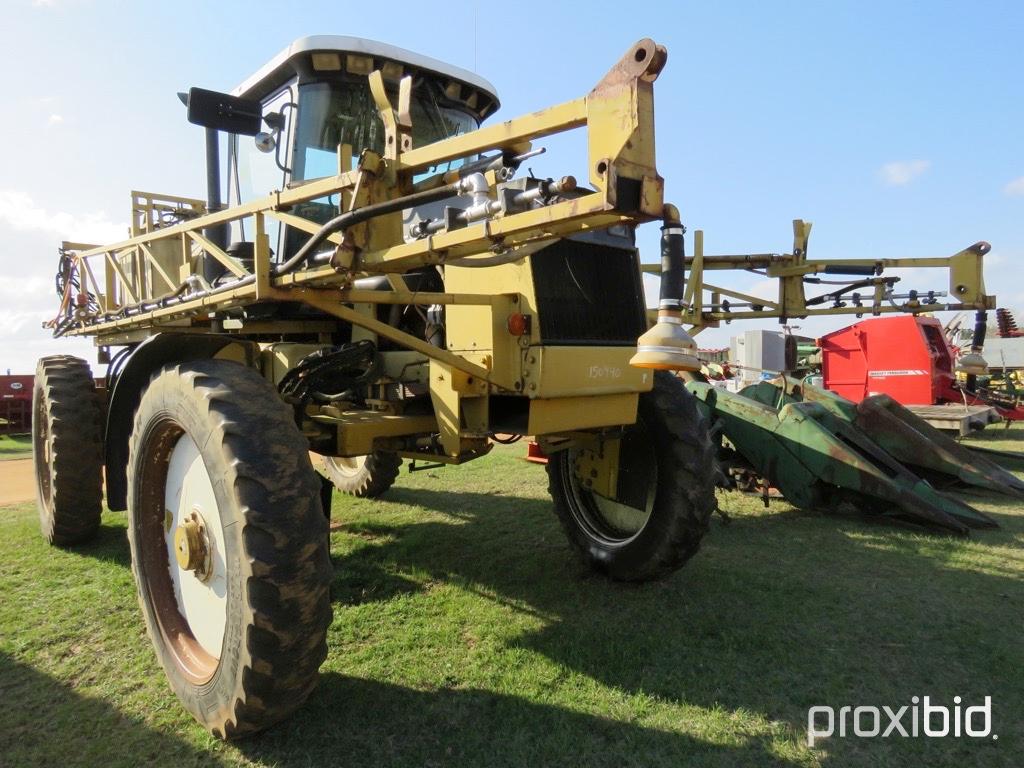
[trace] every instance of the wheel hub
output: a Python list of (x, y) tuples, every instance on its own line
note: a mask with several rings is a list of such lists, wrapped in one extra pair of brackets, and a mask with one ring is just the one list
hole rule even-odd
[(611, 439), (603, 441), (597, 450), (586, 448), (580, 450), (574, 457), (574, 468), (577, 480), (588, 490), (610, 499), (616, 499), (620, 461), (620, 448), (621, 440)]
[(569, 450), (563, 465), (572, 496), (570, 512), (586, 535), (600, 542), (604, 546), (622, 546), (637, 537), (646, 526), (652, 512), (657, 486), (657, 461), (645, 427), (639, 420), (637, 425), (625, 431), (621, 438), (605, 439), (599, 445)]
[(197, 509), (193, 509), (190, 515), (174, 530), (174, 551), (178, 565), (184, 570), (193, 571), (196, 578), (204, 582), (208, 580), (211, 574), (210, 563), (210, 545), (205, 524)]

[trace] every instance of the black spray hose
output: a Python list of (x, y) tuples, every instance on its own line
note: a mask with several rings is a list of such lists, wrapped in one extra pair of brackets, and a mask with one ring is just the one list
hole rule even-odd
[(701, 367), (694, 341), (683, 327), (685, 276), (684, 228), (680, 221), (678, 208), (667, 203), (662, 210), (663, 220), (661, 242), (661, 270), (659, 304), (656, 323), (637, 339), (637, 352), (630, 360), (630, 366), (657, 370), (680, 371), (699, 371)]
[(661, 274), (659, 304), (659, 310), (681, 311), (683, 305), (683, 297), (685, 286), (685, 227), (681, 224), (678, 209), (672, 205), (664, 205), (664, 222), (661, 228)]
[(390, 200), (365, 206), (336, 216), (323, 225), (291, 258), (276, 267), (272, 274), (277, 277), (291, 272), (307, 260), (332, 234), (375, 217), (401, 211), (415, 206), (439, 201), (460, 194), (463, 188), (461, 181), (433, 189), (414, 193)]
[(983, 310), (978, 310), (976, 314), (974, 331), (972, 339), (972, 351), (981, 353), (985, 342), (987, 326), (987, 312)]

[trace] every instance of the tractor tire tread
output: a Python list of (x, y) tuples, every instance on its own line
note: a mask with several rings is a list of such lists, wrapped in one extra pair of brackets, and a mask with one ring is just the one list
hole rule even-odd
[[(254, 371), (236, 362), (205, 360), (165, 368), (152, 379), (148, 392), (171, 386), (193, 388), (208, 409), (212, 439), (219, 439), (243, 521), (242, 535), (249, 573), (245, 574), (248, 621), (243, 622), (244, 635), (232, 699), (213, 716), (192, 711), (216, 736), (230, 740), (252, 734), (286, 718), (301, 705), (317, 683), (318, 671), (327, 654), (326, 633), (332, 620), (329, 587), (333, 572), (329, 554), (326, 521), (319, 506), (319, 482), (308, 460), (308, 444), (295, 425), (290, 409), (280, 400), (274, 388)], [(130, 455), (134, 456), (140, 449), (135, 437), (142, 432), (137, 414)]]
[(670, 467), (675, 470), (659, 477), (656, 505), (666, 512), (657, 515), (658, 536), (647, 537), (640, 557), (595, 556), (593, 544), (575, 521), (565, 497), (564, 481), (559, 477), (559, 459), (557, 453), (548, 463), (549, 492), (554, 502), (556, 513), (567, 536), (587, 565), (619, 581), (640, 582), (662, 578), (682, 567), (699, 549), (716, 506), (715, 487), (717, 468), (715, 448), (709, 434), (709, 426), (699, 410), (694, 397), (687, 391), (679, 378), (666, 372), (655, 371), (653, 390), (641, 396), (641, 409), (660, 418), (665, 428), (664, 435), (655, 441), (657, 450), (672, 453), (667, 460), (659, 460), (659, 467)]
[(358, 472), (352, 475), (343, 474), (340, 470), (333, 469), (330, 459), (326, 458), (328, 476), (339, 492), (359, 498), (375, 498), (380, 496), (391, 487), (399, 476), (402, 460), (397, 454), (391, 452), (377, 451), (366, 456), (365, 462)]
[(37, 364), (35, 396), (42, 396), (50, 442), (50, 459), (47, 466), (41, 466), (41, 456), (34, 456), (35, 473), (49, 472), (50, 504), (38, 493), (42, 534), (49, 544), (62, 547), (82, 543), (94, 537), (99, 528), (102, 510), (102, 470), (103, 462), (102, 439), (102, 398), (95, 386), (90, 367), (86, 361), (72, 356), (61, 355), (42, 358)]

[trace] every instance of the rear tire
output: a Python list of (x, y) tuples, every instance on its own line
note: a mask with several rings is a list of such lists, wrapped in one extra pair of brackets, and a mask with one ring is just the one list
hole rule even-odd
[(357, 497), (375, 498), (381, 495), (391, 487), (399, 475), (402, 459), (393, 453), (379, 451), (363, 456), (348, 458), (324, 457), (325, 468), (331, 481), (340, 492)]
[(81, 543), (93, 537), (99, 528), (102, 508), (102, 403), (89, 366), (84, 360), (69, 356), (44, 357), (38, 362), (34, 381), (32, 426), (33, 454), (41, 532), (50, 545), (65, 546)]
[(708, 424), (698, 411), (695, 400), (677, 377), (657, 370), (652, 392), (640, 394), (637, 423), (626, 428), (620, 443), (618, 498), (612, 501), (593, 492), (578, 478), (575, 463), (580, 451), (572, 448), (554, 453), (548, 462), (549, 488), (557, 514), (568, 537), (587, 565), (617, 580), (642, 581), (659, 578), (679, 568), (697, 552), (715, 506), (716, 452), (708, 434)]
[(332, 617), (328, 590), (331, 577), (326, 521), (321, 510), (319, 482), (308, 457), (308, 444), (272, 386), (253, 370), (230, 361), (206, 360), (165, 367), (151, 381), (136, 412), (129, 453), (129, 533), (133, 569), (147, 630), (173, 690), (192, 715), (218, 737), (230, 739), (259, 731), (293, 713), (316, 685), (319, 667), (326, 655), (326, 631)]

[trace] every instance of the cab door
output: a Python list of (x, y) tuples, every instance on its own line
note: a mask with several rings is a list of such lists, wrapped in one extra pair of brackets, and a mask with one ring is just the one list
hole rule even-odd
[[(231, 205), (243, 204), (266, 196), (273, 191), (284, 189), (292, 178), (295, 112), (296, 108), (296, 88), (293, 82), (263, 101), (264, 131), (272, 137), (272, 142), (259, 142), (252, 137), (231, 135), (229, 141), (228, 184), (228, 200)], [(272, 260), (280, 260), (285, 227), (268, 215), (264, 220), (272, 254)], [(240, 220), (231, 223), (231, 244), (247, 244), (253, 241), (252, 221)]]

